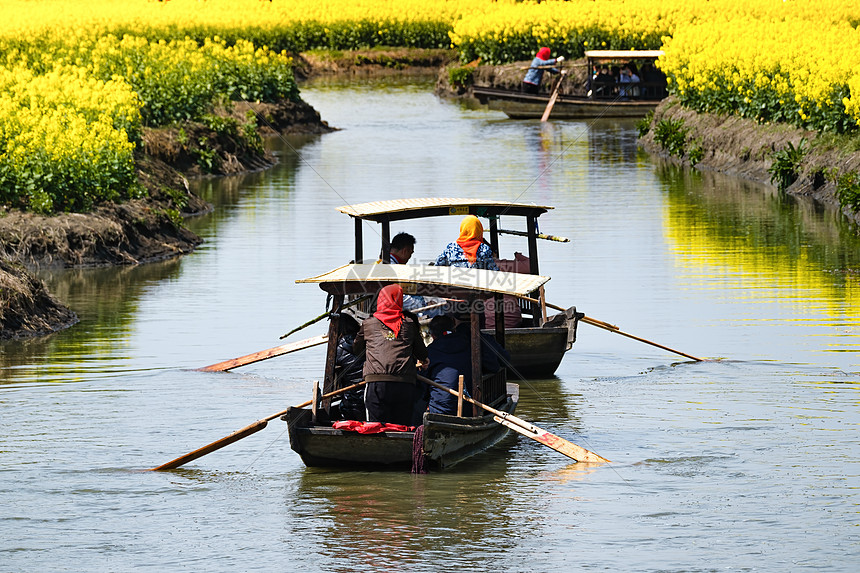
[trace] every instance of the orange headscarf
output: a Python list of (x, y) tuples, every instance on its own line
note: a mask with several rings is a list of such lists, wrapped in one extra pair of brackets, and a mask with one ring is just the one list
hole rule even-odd
[(460, 235), (456, 242), (458, 243), (465, 253), (468, 261), (471, 263), (476, 263), (478, 250), (483, 241), (483, 226), (479, 219), (473, 215), (468, 215), (462, 221), (460, 227)]
[(403, 291), (401, 286), (397, 284), (394, 284), (383, 287), (380, 291), (377, 299), (377, 310), (373, 315), (394, 332), (396, 338), (399, 334), (403, 317), (402, 309), (403, 303)]

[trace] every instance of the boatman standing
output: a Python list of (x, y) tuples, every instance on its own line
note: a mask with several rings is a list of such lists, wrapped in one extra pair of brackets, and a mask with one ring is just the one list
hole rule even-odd
[(547, 47), (540, 47), (525, 76), (522, 83), (522, 91), (525, 93), (538, 94), (544, 71), (548, 71), (553, 74), (560, 73), (560, 70), (554, 67), (557, 64), (561, 64), (564, 60), (563, 55), (556, 58), (551, 58), (551, 50)]

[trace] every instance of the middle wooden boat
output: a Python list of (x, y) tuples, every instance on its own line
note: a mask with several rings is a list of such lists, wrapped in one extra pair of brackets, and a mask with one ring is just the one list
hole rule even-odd
[[(527, 255), (511, 253), (511, 258), (498, 261), (502, 270), (515, 271), (517, 277), (539, 274), (538, 240), (569, 242), (567, 238), (541, 233), (538, 229), (538, 218), (554, 207), (528, 203), (468, 198), (427, 197), (381, 201), (337, 207), (339, 211), (354, 218), (355, 245), (354, 262), (359, 263), (365, 260), (363, 249), (363, 224), (368, 221), (381, 224), (380, 262), (389, 261), (391, 233), (391, 223), (429, 217), (474, 215), (488, 220), (489, 243), (495, 253), (499, 253), (499, 235), (512, 235), (526, 237), (528, 246)], [(505, 304), (519, 304), (519, 317), (516, 324), (508, 323), (503, 333), (496, 331), (495, 335), (511, 355), (510, 374), (519, 378), (545, 378), (553, 375), (565, 354), (574, 345), (579, 319), (584, 315), (572, 307), (559, 314), (547, 316), (544, 292), (538, 285), (526, 294), (532, 301), (504, 299), (502, 294), (496, 293), (493, 310), (485, 314), (488, 323), (497, 324), (508, 319), (502, 310)], [(524, 220), (524, 228), (512, 229), (502, 227), (502, 217)]]
[[(512, 415), (518, 403), (519, 385), (508, 383), (506, 368), (490, 374), (481, 372), (481, 353), (487, 350), (479, 323), (486, 301), (496, 295), (525, 296), (542, 287), (549, 277), (485, 270), (413, 265), (349, 264), (321, 275), (296, 281), (300, 283), (317, 283), (333, 300), (322, 394), (315, 390), (311, 408), (290, 408), (283, 417), (288, 425), (291, 448), (298, 453), (307, 466), (359, 469), (403, 469), (413, 464), (415, 455), (420, 455), (431, 469), (447, 468), (492, 446), (508, 434), (508, 428), (472, 405), (464, 402), (461, 394), (458, 405), (459, 415), (424, 413), (422, 430), (363, 433), (334, 427), (332, 419), (337, 411), (333, 406), (337, 398), (318, 398), (341, 388), (341, 382), (335, 359), (341, 315), (339, 311), (347, 296), (376, 293), (384, 286), (397, 283), (408, 293), (429, 296), (457, 297), (470, 314), (470, 348), (473, 386), (467, 390), (475, 400)], [(498, 322), (497, 331), (504, 341), (504, 322)]]

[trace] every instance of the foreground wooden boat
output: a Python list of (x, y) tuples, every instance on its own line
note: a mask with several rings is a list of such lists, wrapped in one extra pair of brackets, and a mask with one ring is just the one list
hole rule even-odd
[[(290, 408), (282, 419), (287, 422), (291, 448), (299, 454), (308, 467), (333, 467), (372, 470), (408, 470), (413, 464), (415, 431), (363, 434), (334, 428), (329, 425), (313, 423), (311, 409)], [(430, 469), (445, 469), (493, 446), (509, 433), (509, 429), (494, 420), (492, 415), (461, 417), (425, 412), (420, 446)], [(506, 413), (514, 413), (518, 402), (519, 386), (508, 382), (503, 403), (495, 406)]]
[[(462, 217), (469, 214), (488, 219), (489, 241), (494, 251), (499, 253), (499, 236), (504, 234), (526, 237), (528, 246), (528, 256), (522, 256), (512, 253), (513, 257), (499, 262), (503, 269), (517, 269), (519, 278), (525, 274), (539, 275), (538, 240), (550, 240), (558, 242), (569, 242), (566, 238), (538, 232), (538, 217), (553, 208), (527, 203), (460, 198), (412, 198), (342, 206), (338, 210), (354, 219), (355, 237), (354, 263), (364, 262), (362, 223), (369, 220), (381, 225), (381, 261), (389, 261), (391, 223), (413, 219), (443, 216)], [(506, 304), (519, 304), (522, 320), (520, 324), (506, 327), (503, 332), (490, 330), (511, 355), (510, 375), (520, 378), (545, 378), (553, 375), (566, 352), (571, 349), (575, 341), (578, 322), (583, 315), (572, 306), (564, 312), (548, 317), (546, 313), (545, 297), (542, 290), (536, 287), (527, 295), (541, 302), (524, 303), (508, 300)], [(502, 217), (525, 219), (524, 229), (508, 229), (502, 227)], [(495, 309), (502, 309), (504, 301), (500, 295), (495, 298)], [(506, 320), (500, 310), (494, 316), (496, 325)]]
[[(585, 52), (587, 83), (567, 93), (559, 93), (552, 107), (551, 117), (555, 119), (568, 119), (642, 117), (655, 108), (667, 95), (665, 76), (654, 68), (654, 62), (664, 53), (658, 50), (648, 51), (626, 51), (594, 50)], [(510, 119), (541, 119), (551, 98), (550, 93), (527, 94), (516, 90), (475, 85), (471, 88), (473, 96), (490, 109), (504, 112)], [(641, 76), (639, 81), (634, 83), (617, 83), (611, 73), (606, 76), (598, 74), (602, 68), (615, 69), (626, 65), (637, 67), (637, 76)]]
[[(442, 415), (425, 412), (418, 444), (415, 431), (397, 431), (366, 434), (334, 428), (331, 419), (335, 410), (331, 399), (312, 399), (312, 408), (289, 408), (282, 418), (288, 425), (291, 448), (299, 454), (306, 465), (316, 467), (335, 467), (357, 469), (401, 469), (412, 464), (414, 451), (420, 452), (426, 465), (433, 469), (447, 468), (492, 446), (508, 434), (509, 428), (480, 409), (465, 402), (461, 394), (458, 409), (463, 416)], [(333, 298), (336, 311), (344, 304), (345, 296), (376, 292), (387, 284), (398, 283), (406, 291), (427, 296), (451, 295), (463, 301), (471, 317), (470, 340), (473, 386), (467, 390), (475, 399), (506, 414), (513, 414), (518, 403), (519, 385), (507, 383), (507, 369), (485, 374), (481, 371), (482, 335), (479, 322), (486, 300), (497, 295), (522, 296), (541, 288), (549, 277), (473, 269), (411, 265), (349, 264), (322, 275), (296, 281), (300, 283), (315, 283)], [(340, 313), (333, 311), (328, 334), (328, 348), (323, 387), (323, 396), (337, 390), (340, 384), (335, 362)], [(499, 322), (497, 331), (504, 335), (504, 322)]]

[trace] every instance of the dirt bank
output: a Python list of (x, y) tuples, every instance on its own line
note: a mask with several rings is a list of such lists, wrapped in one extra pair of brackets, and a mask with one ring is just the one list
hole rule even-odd
[(202, 240), (183, 225), (184, 218), (210, 212), (211, 206), (189, 191), (187, 177), (221, 175), (263, 169), (274, 165), (275, 159), (263, 149), (261, 137), (290, 133), (322, 133), (332, 130), (311, 106), (303, 102), (284, 102), (277, 104), (237, 104), (228, 109), (217, 110), (207, 123), (188, 122), (162, 129), (147, 129), (135, 158), (139, 185), (145, 190), (146, 197), (125, 202), (104, 204), (87, 213), (67, 213), (48, 217), (0, 207), (0, 339), (47, 334), (76, 323), (75, 314), (47, 293), (45, 286), (24, 267), (62, 266), (69, 267), (138, 264), (160, 260), (191, 252)]
[(455, 62), (457, 58), (457, 51), (445, 49), (393, 48), (379, 47), (371, 49), (350, 51), (326, 50), (319, 50), (303, 53), (295, 57), (295, 73), (297, 78), (306, 79), (314, 77), (335, 75), (340, 76), (354, 76), (377, 77), (381, 76), (437, 73), (439, 69)]
[[(675, 162), (690, 164), (690, 149), (693, 144), (701, 145), (701, 159), (695, 164), (695, 168), (712, 170), (764, 183), (771, 183), (770, 168), (774, 161), (774, 153), (785, 148), (789, 142), (796, 147), (805, 139), (808, 150), (797, 170), (797, 179), (784, 190), (791, 195), (808, 197), (820, 204), (840, 211), (849, 219), (860, 225), (860, 213), (848, 207), (841, 207), (836, 196), (836, 177), (852, 171), (860, 171), (860, 151), (853, 150), (857, 145), (849, 139), (829, 135), (821, 136), (814, 132), (799, 129), (783, 124), (760, 124), (750, 119), (695, 112), (681, 107), (673, 96), (663, 101), (655, 111), (648, 133), (640, 138), (640, 145), (646, 150)], [(687, 151), (683, 156), (671, 155), (655, 139), (655, 127), (662, 120), (681, 120), (686, 131)]]
[(78, 321), (76, 314), (56, 300), (47, 290), (43, 282), (35, 278), (22, 266), (0, 259), (0, 326), (0, 339), (5, 339), (44, 335), (70, 326)]

